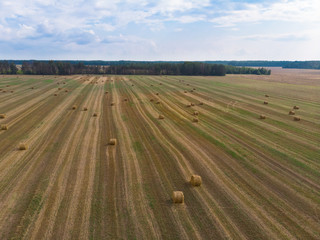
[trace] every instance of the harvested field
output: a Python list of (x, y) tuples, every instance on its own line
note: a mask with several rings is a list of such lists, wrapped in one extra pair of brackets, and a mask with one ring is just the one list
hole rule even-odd
[[(0, 239), (320, 239), (320, 71), (276, 70), (271, 76), (239, 75), (229, 75), (225, 77), (162, 76), (130, 76), (131, 82), (128, 76), (18, 76), (3, 76), (0, 81), (0, 90), (10, 85), (11, 94), (0, 94), (0, 113), (5, 114), (5, 118), (0, 118), (0, 126), (10, 127), (0, 132)], [(55, 97), (58, 82), (64, 82), (69, 93), (62, 91)], [(294, 116), (287, 113), (298, 105), (296, 113), (302, 121), (294, 121)], [(188, 94), (183, 93), (187, 82), (196, 91)], [(271, 97), (268, 105), (263, 104), (266, 92)], [(19, 151), (20, 143), (27, 143), (26, 151)], [(195, 123), (199, 112), (201, 121)]]

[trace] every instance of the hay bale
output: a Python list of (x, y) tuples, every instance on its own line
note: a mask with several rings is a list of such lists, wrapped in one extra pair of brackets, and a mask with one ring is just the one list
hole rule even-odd
[(11, 94), (12, 93), (15, 91), (11, 90)]
[(160, 114), (158, 118), (160, 119), (164, 119), (164, 116)]
[(57, 94), (54, 94), (54, 96), (57, 96)]
[(153, 84), (151, 84), (151, 87), (153, 87)]
[(150, 99), (150, 102), (153, 102), (154, 100), (155, 99)]
[(193, 118), (193, 122), (199, 122), (199, 119), (197, 118)]
[(58, 90), (61, 90), (63, 88), (58, 88)]
[(8, 130), (8, 125), (6, 124), (1, 124), (0, 127), (1, 125), (1, 130)]
[(162, 83), (159, 83), (159, 85), (162, 85)]
[(295, 111), (291, 110), (290, 112), (289, 110), (289, 115), (295, 115)]
[(117, 144), (117, 140), (114, 138), (113, 138), (109, 140), (109, 145), (116, 145)]
[(187, 84), (188, 87), (190, 84)]
[(205, 103), (201, 102), (200, 101), (199, 105), (203, 105)]
[(131, 85), (134, 86), (134, 84)]
[(194, 103), (190, 103), (191, 107), (192, 106), (196, 105)]
[(199, 112), (198, 111), (194, 111), (193, 115), (196, 116), (200, 115), (199, 114)]
[(65, 92), (68, 92), (68, 90), (65, 90)]
[(267, 105), (269, 103), (266, 101), (264, 101), (264, 104)]
[(160, 104), (160, 101), (157, 101), (156, 104)]
[(186, 89), (184, 92), (185, 93), (187, 93)]
[(172, 197), (173, 203), (184, 203), (184, 195), (182, 191), (173, 191)]
[(2, 119), (6, 118), (6, 115), (4, 114), (0, 114), (0, 119)]
[(83, 111), (87, 111), (88, 109), (89, 108), (85, 107), (84, 106)]
[(297, 109), (298, 111), (299, 107), (300, 106), (294, 106), (293, 109)]
[(196, 90), (196, 88), (193, 88), (193, 90)]
[(27, 150), (28, 149), (28, 145), (24, 143), (20, 143), (19, 146), (19, 150)]
[(126, 99), (125, 97), (124, 101), (128, 101), (127, 97)]
[(264, 115), (260, 115), (260, 119), (266, 119), (266, 116)]
[(265, 94), (265, 97), (269, 97), (269, 95)]
[(95, 113), (94, 112), (93, 117), (97, 117), (98, 115), (99, 114)]
[(190, 90), (190, 92), (193, 92), (193, 90)]
[(72, 108), (74, 110), (78, 107), (75, 105), (73, 105)]
[(159, 95), (159, 93), (156, 93), (156, 95)]
[(105, 94), (108, 94), (110, 92), (106, 91)]
[(294, 119), (294, 121), (300, 121), (301, 120), (300, 117), (295, 116)]
[(191, 107), (191, 104), (187, 104), (186, 107)]
[(113, 106), (116, 104), (113, 102), (112, 101), (110, 105)]
[(31, 89), (34, 89), (34, 87), (31, 87)]
[(197, 175), (192, 175), (190, 181), (191, 185), (194, 186), (200, 186), (202, 184), (202, 180), (201, 176)]

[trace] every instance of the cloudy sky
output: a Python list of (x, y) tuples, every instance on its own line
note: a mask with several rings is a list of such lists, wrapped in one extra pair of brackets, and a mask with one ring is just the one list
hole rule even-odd
[(314, 0), (172, 0), (17, 0), (0, 0), (0, 59), (23, 59), (120, 60), (316, 60), (320, 59), (320, 0)]

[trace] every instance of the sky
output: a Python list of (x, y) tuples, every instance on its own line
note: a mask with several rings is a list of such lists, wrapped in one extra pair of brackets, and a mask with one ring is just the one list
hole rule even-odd
[(94, 0), (0, 0), (0, 59), (77, 60), (140, 60), (153, 61), (157, 60), (172, 61), (237, 60), (320, 60), (320, 0), (244, 0)]

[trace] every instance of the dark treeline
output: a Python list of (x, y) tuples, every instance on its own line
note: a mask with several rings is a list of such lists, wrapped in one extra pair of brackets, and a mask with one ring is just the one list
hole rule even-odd
[(0, 61), (0, 74), (17, 74), (18, 70), (18, 69), (14, 63), (12, 62), (9, 63), (8, 61)]
[(285, 68), (290, 68), (307, 69), (320, 69), (320, 61), (294, 61), (296, 62), (291, 62), (287, 64), (287, 65), (283, 67)]
[[(200, 62), (185, 62), (181, 63), (155, 62), (134, 62), (123, 64), (106, 66), (96, 65), (86, 65), (81, 62), (74, 63), (58, 61), (26, 61), (22, 63), (21, 69), (18, 73), (24, 74), (47, 75), (60, 75), (83, 74), (111, 74), (134, 75), (192, 75), (215, 76), (223, 76), (226, 74), (270, 74), (270, 70), (262, 68), (255, 68), (228, 66), (221, 64), (212, 64)], [(0, 63), (5, 66), (1, 73), (6, 74), (16, 74), (18, 70), (13, 62), (12, 63), (5, 61)]]

